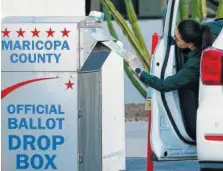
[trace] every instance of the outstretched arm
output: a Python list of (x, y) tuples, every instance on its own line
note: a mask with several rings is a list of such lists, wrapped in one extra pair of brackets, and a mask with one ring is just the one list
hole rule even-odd
[(166, 92), (180, 89), (181, 88), (188, 86), (190, 84), (195, 82), (199, 80), (199, 75), (200, 69), (199, 71), (200, 62), (199, 58), (193, 58), (195, 59), (190, 59), (186, 62), (184, 66), (179, 72), (172, 76), (169, 76), (163, 80), (155, 76), (153, 76), (148, 73), (144, 71), (141, 71), (139, 75), (139, 70), (138, 68), (135, 70), (141, 81), (148, 86), (149, 86), (161, 92)]

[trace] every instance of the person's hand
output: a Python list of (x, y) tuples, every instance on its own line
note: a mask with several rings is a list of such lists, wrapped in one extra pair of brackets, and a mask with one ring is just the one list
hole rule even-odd
[(137, 57), (136, 57), (132, 55), (128, 52), (126, 51), (124, 55), (124, 59), (128, 64), (131, 69), (135, 72), (136, 68), (140, 68), (139, 67), (137, 63)]

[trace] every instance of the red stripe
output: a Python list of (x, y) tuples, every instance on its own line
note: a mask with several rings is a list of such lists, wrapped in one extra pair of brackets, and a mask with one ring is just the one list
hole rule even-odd
[(151, 108), (148, 112), (148, 133), (147, 142), (148, 140), (147, 145), (147, 171), (153, 171), (154, 169), (154, 165), (152, 159), (151, 161), (152, 154), (152, 150), (150, 142), (151, 138), (150, 136), (151, 134), (150, 135), (151, 131), (151, 124), (152, 120), (151, 116), (152, 118), (152, 113)]
[(223, 141), (223, 135), (205, 135), (205, 139), (209, 141)]
[(26, 85), (31, 83), (40, 81), (45, 80), (54, 79), (58, 77), (50, 77), (48, 78), (41, 78), (29, 80), (22, 82), (18, 83), (7, 88), (1, 91), (1, 99), (2, 99), (15, 90)]

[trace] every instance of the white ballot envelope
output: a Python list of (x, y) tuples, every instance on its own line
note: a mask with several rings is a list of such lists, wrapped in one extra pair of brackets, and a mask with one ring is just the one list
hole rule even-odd
[(115, 43), (112, 39), (111, 41), (101, 42), (105, 45), (111, 49), (111, 50), (115, 52), (127, 62), (128, 62), (133, 59), (137, 59), (137, 57), (136, 56), (125, 49), (124, 48), (120, 41), (116, 42)]

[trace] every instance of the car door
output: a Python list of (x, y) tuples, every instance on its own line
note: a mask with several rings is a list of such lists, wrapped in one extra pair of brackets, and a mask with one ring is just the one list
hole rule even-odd
[[(151, 142), (152, 150), (154, 155), (152, 160), (157, 160), (161, 161), (166, 160), (189, 160), (197, 158), (196, 143), (196, 105), (192, 104), (197, 100), (194, 97), (193, 93), (187, 90), (167, 92), (168, 93), (161, 93), (152, 88), (151, 92), (152, 104), (152, 119), (150, 137), (151, 135)], [(164, 80), (167, 76), (173, 75), (182, 67), (183, 63), (183, 54), (181, 50), (177, 48), (175, 44), (174, 37), (175, 30), (177, 23), (177, 19), (179, 4), (179, 0), (169, 0), (166, 13), (164, 25), (163, 34), (158, 45), (157, 45), (155, 53), (152, 60), (151, 69), (151, 74), (156, 76)]]

